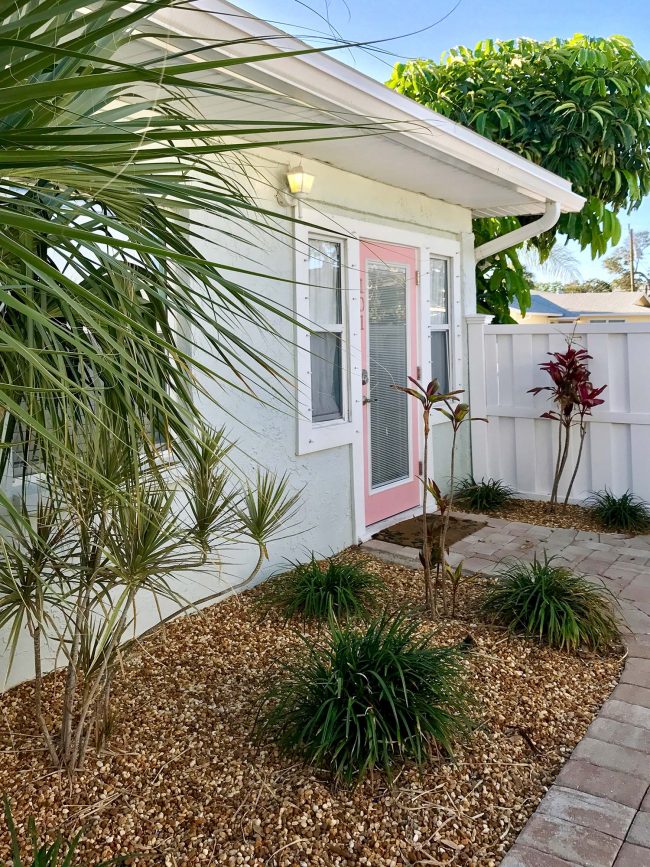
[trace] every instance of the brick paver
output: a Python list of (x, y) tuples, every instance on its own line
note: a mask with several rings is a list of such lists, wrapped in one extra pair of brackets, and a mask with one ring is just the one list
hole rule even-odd
[[(502, 867), (557, 867), (568, 864), (589, 867), (650, 867), (650, 536), (627, 539), (621, 536), (544, 528), (486, 518), (486, 526), (463, 541), (465, 551), (481, 552), (480, 558), (496, 562), (512, 557), (555, 556), (579, 572), (605, 584), (618, 597), (629, 632), (626, 636), (628, 658), (619, 684), (605, 704), (502, 863)], [(501, 556), (490, 555), (482, 543), (493, 545)]]
[[(650, 867), (650, 535), (630, 538), (620, 535), (550, 528), (480, 516), (486, 525), (451, 548), (450, 561), (455, 565), (463, 559), (466, 570), (495, 574), (509, 558), (530, 561), (536, 556), (551, 555), (590, 579), (604, 584), (619, 600), (629, 655), (620, 681), (542, 801), (503, 860), (501, 867), (562, 867), (567, 864), (588, 867)], [(366, 546), (376, 554), (390, 559), (399, 551), (400, 562), (419, 567), (417, 551), (390, 545), (379, 551), (375, 541)]]

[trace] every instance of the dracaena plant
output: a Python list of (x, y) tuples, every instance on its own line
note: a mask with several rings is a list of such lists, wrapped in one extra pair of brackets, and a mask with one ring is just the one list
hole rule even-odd
[(410, 386), (404, 386), (394, 385), (393, 387), (415, 399), (421, 404), (423, 437), (423, 473), (421, 481), (423, 486), (422, 505), (422, 546), (420, 558), (422, 564), (426, 607), (433, 613), (434, 609), (434, 590), (432, 577), (431, 558), (432, 552), (428, 537), (427, 509), (428, 501), (428, 495), (432, 490), (429, 484), (428, 464), (430, 429), (430, 418), (432, 410), (439, 404), (445, 401), (450, 405), (458, 399), (457, 395), (461, 392), (440, 393), (438, 380), (434, 379), (425, 386), (416, 379), (409, 376)]
[[(455, 480), (455, 465), (458, 436), (462, 424), (469, 419), (469, 405), (459, 402), (463, 389), (440, 393), (438, 380), (434, 379), (425, 386), (414, 378), (409, 377), (411, 386), (393, 386), (420, 402), (422, 410), (423, 446), (422, 546), (420, 557), (423, 569), (426, 606), (432, 614), (438, 613), (439, 602), (442, 603), (442, 614), (446, 616), (450, 612), (447, 585), (449, 574), (446, 553), (446, 538), (448, 532)], [(450, 463), (450, 491), (445, 495), (438, 484), (429, 477), (428, 466), (431, 411), (438, 412), (448, 420), (452, 427), (452, 441)], [(438, 545), (439, 553), (434, 582), (432, 571), (432, 544), (429, 540), (427, 510), (429, 493), (433, 497), (441, 517)]]
[[(176, 610), (167, 620), (186, 611), (190, 605), (177, 591), (173, 577), (181, 571), (202, 567), (219, 583), (219, 562), (226, 545), (248, 541), (259, 553), (254, 570), (239, 586), (253, 579), (267, 553), (267, 545), (289, 518), (297, 498), (287, 490), (286, 480), (259, 472), (254, 484), (242, 485), (226, 460), (228, 449), (223, 432), (199, 427), (192, 443), (184, 442), (179, 462), (167, 450), (159, 455), (154, 440), (130, 439), (130, 426), (122, 418), (100, 412), (93, 424), (71, 425), (74, 441), (67, 449), (54, 450), (43, 441), (34, 483), (39, 493), (35, 517), (23, 505), (23, 520), (0, 516), (0, 529), (6, 540), (0, 549), (0, 628), (7, 627), (12, 657), (24, 629), (31, 637), (35, 667), (34, 715), (51, 762), (71, 774), (83, 766), (89, 747), (103, 748), (112, 726), (111, 689), (117, 670), (127, 670), (120, 664), (134, 644), (139, 599), (143, 593), (155, 599), (174, 603)], [(43, 646), (57, 651), (64, 663), (61, 711), (43, 707)], [(83, 456), (80, 462), (68, 459), (71, 448)]]
[(591, 415), (593, 408), (603, 404), (604, 400), (600, 396), (607, 386), (593, 387), (588, 362), (592, 357), (585, 348), (575, 348), (570, 341), (565, 352), (548, 353), (552, 360), (540, 364), (540, 368), (549, 374), (553, 385), (531, 388), (528, 392), (536, 395), (545, 391), (549, 392), (556, 409), (544, 412), (540, 417), (557, 422), (558, 430), (557, 451), (550, 501), (552, 506), (557, 505), (558, 501), (560, 484), (569, 460), (572, 429), (577, 426), (579, 431), (579, 443), (577, 455), (565, 494), (564, 504), (567, 504), (580, 466), (587, 429), (586, 419)]
[[(452, 440), (450, 454), (449, 494), (444, 495), (434, 480), (429, 480), (428, 486), (437, 503), (441, 516), (441, 522), (439, 536), (439, 557), (434, 588), (434, 607), (437, 611), (439, 600), (442, 605), (442, 614), (454, 616), (456, 606), (457, 590), (462, 576), (462, 564), (458, 564), (454, 570), (447, 561), (448, 548), (447, 539), (455, 489), (456, 457), (458, 438), (462, 425), (467, 421), (487, 421), (487, 419), (471, 418), (469, 405), (465, 403), (453, 403), (446, 395), (441, 404), (435, 409), (448, 420), (452, 429)], [(463, 393), (459, 390), (454, 395)]]

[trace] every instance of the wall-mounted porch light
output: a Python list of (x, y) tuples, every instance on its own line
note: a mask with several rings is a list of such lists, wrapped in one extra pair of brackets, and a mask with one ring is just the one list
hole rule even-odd
[(286, 177), (290, 192), (295, 196), (303, 197), (309, 195), (312, 189), (315, 178), (314, 176), (304, 171), (303, 166), (300, 166), (289, 169)]

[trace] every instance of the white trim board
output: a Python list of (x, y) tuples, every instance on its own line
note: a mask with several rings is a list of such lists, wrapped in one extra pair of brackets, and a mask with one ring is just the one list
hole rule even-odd
[[(313, 210), (302, 201), (298, 206), (298, 216), (306, 222), (315, 224), (318, 229), (295, 223), (296, 314), (302, 318), (309, 318), (307, 283), (306, 253), (309, 235), (323, 233), (339, 237), (346, 242), (346, 276), (344, 281), (348, 308), (348, 346), (349, 362), (349, 418), (347, 422), (325, 423), (315, 428), (305, 413), (297, 405), (297, 451), (299, 455), (346, 445), (351, 445), (351, 468), (353, 488), (354, 538), (366, 538), (363, 462), (363, 425), (362, 412), (360, 306), (360, 239), (412, 247), (417, 250), (420, 277), (417, 298), (420, 321), (417, 336), (417, 355), (423, 381), (430, 381), (430, 354), (428, 350), (428, 306), (429, 302), (428, 269), (422, 267), (432, 255), (450, 259), (451, 270), (450, 385), (454, 388), (464, 388), (463, 377), (466, 368), (463, 355), (461, 241), (436, 235), (433, 229), (430, 233), (361, 220), (334, 213)], [(305, 329), (296, 328), (296, 372), (299, 388), (305, 389), (309, 374), (308, 333)], [(432, 424), (444, 424), (446, 419), (435, 417)], [(422, 433), (418, 428), (418, 443), (420, 452)]]

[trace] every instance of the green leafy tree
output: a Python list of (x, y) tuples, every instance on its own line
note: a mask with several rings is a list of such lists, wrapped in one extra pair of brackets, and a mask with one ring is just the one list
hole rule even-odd
[[(439, 63), (422, 59), (396, 65), (388, 85), (572, 182), (575, 191), (588, 200), (580, 213), (563, 215), (555, 228), (530, 242), (545, 260), (559, 235), (578, 241), (582, 249), (590, 248), (593, 258), (604, 255), (609, 245), (619, 243), (621, 231), (617, 213), (637, 208), (650, 190), (650, 64), (638, 54), (626, 37), (593, 38), (578, 34), (567, 40), (555, 38), (544, 42), (527, 39), (480, 42), (474, 50), (458, 46), (443, 56)], [(498, 321), (510, 321), (509, 300), (516, 297), (522, 310), (529, 305), (529, 290), (517, 249), (510, 249), (492, 257), (479, 267), (477, 275), (479, 309), (494, 314)], [(519, 226), (534, 217), (476, 219), (475, 230), (478, 245)]]
[[(632, 267), (633, 267), (635, 284), (639, 291), (648, 291), (650, 287), (650, 232), (642, 231), (634, 234), (633, 257)], [(625, 243), (615, 248), (603, 263), (606, 269), (613, 275), (612, 288), (621, 291), (631, 291), (631, 261), (629, 244)]]
[(531, 286), (531, 290), (536, 292), (557, 293), (563, 292), (565, 289), (565, 284), (560, 281), (552, 281), (548, 282), (534, 282)]
[(575, 280), (571, 282), (564, 283), (559, 281), (543, 282), (543, 281), (534, 282), (531, 288), (534, 292), (557, 293), (604, 293), (611, 292), (613, 287), (611, 283), (600, 278), (592, 278), (585, 280)]
[(565, 284), (560, 291), (568, 293), (607, 293), (612, 291), (613, 285), (605, 280), (598, 278), (592, 278), (587, 280), (574, 282)]

